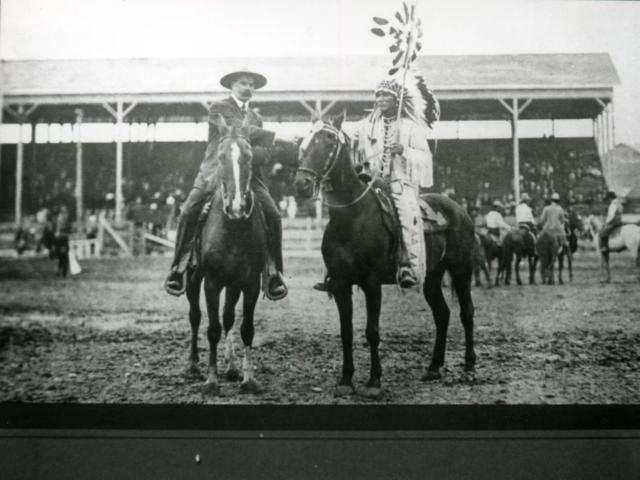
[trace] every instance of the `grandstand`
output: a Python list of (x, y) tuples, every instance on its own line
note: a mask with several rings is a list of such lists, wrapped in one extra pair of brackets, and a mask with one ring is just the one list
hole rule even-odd
[[(0, 220), (19, 222), (24, 213), (33, 213), (48, 202), (61, 201), (68, 203), (84, 218), (89, 210), (113, 208), (115, 222), (121, 222), (137, 203), (171, 211), (169, 197), (177, 201), (190, 186), (205, 147), (207, 104), (227, 94), (216, 82), (222, 74), (241, 65), (249, 65), (269, 77), (269, 85), (257, 94), (254, 104), (269, 123), (282, 127), (304, 125), (313, 113), (335, 114), (345, 112), (349, 121), (358, 120), (371, 105), (371, 88), (386, 70), (387, 57), (320, 57), (316, 58), (194, 59), (39, 60), (2, 62), (3, 142), (0, 163)], [(525, 190), (540, 200), (552, 190), (578, 202), (599, 202), (612, 171), (610, 151), (614, 144), (613, 105), (614, 87), (620, 81), (608, 54), (483, 55), (473, 56), (425, 56), (418, 59), (418, 67), (441, 101), (442, 119), (434, 134), (439, 138), (435, 158), (435, 189), (479, 205), (496, 197), (513, 204)]]

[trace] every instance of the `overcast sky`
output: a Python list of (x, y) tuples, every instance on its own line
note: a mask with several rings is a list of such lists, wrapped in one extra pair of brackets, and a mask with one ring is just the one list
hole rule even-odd
[[(0, 15), (0, 56), (4, 59), (159, 57), (354, 55), (386, 55), (386, 43), (369, 32), (373, 15), (390, 17), (402, 2), (393, 0), (179, 0), (2, 0)], [(640, 143), (640, 2), (580, 1), (440, 1), (418, 0), (418, 14), (425, 24), (424, 54), (458, 54), (609, 52), (622, 82), (615, 92), (616, 138), (618, 142)]]

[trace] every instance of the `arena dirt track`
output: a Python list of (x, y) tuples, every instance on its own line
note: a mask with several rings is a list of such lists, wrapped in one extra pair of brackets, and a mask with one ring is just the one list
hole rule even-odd
[[(238, 382), (222, 381), (220, 397), (204, 397), (199, 382), (184, 377), (189, 339), (186, 299), (169, 297), (160, 288), (169, 259), (158, 257), (133, 259), (103, 259), (82, 262), (85, 273), (62, 281), (54, 277), (55, 265), (44, 259), (0, 261), (0, 401), (132, 403), (274, 403), (319, 404), (375, 402), (357, 395), (344, 398), (334, 398), (334, 386), (341, 368), (341, 351), (336, 308), (332, 300), (310, 288), (322, 273), (321, 259), (292, 259), (287, 262), (290, 291), (288, 299), (275, 303), (260, 299), (256, 313), (256, 376), (266, 390), (260, 395), (240, 395)], [(429, 361), (435, 329), (426, 303), (416, 292), (401, 295), (394, 287), (385, 287), (381, 323), (381, 357), (383, 368), (383, 397), (376, 402), (413, 404), (620, 403), (640, 403), (640, 284), (635, 282), (630, 258), (625, 255), (614, 258), (611, 285), (600, 285), (595, 255), (578, 252), (573, 283), (562, 286), (515, 286), (473, 290), (476, 312), (477, 381), (470, 383), (462, 376), (463, 338), (457, 307), (453, 301), (444, 379), (430, 384), (419, 381)], [(368, 376), (369, 354), (364, 339), (363, 295), (354, 288), (356, 385), (362, 386)], [(208, 351), (205, 317), (200, 333), (201, 368), (204, 373)]]

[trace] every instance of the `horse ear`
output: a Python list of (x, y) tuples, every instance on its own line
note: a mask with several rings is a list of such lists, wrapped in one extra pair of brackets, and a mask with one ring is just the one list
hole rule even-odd
[(319, 121), (322, 121), (322, 114), (318, 111), (317, 110), (313, 112), (311, 116), (311, 123), (314, 124)]
[(340, 130), (344, 121), (346, 118), (346, 114), (344, 111), (342, 114), (337, 116), (333, 118), (332, 123), (333, 126), (338, 130)]

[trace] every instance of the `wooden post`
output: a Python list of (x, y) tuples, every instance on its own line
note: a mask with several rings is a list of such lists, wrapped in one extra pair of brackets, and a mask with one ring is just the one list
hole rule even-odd
[(23, 160), (24, 162), (23, 154), (22, 131), (24, 109), (24, 105), (19, 105), (17, 112), (19, 116), (18, 118), (19, 134), (16, 149), (16, 179), (15, 202), (15, 220), (16, 226), (20, 226), (22, 213), (22, 200), (23, 178)]
[(514, 195), (516, 204), (519, 204), (520, 200), (520, 169), (519, 148), (518, 125), (519, 112), (518, 105), (518, 98), (512, 98), (512, 126), (513, 148), (513, 161), (514, 183)]
[(115, 198), (116, 204), (115, 219), (116, 225), (120, 225), (122, 221), (123, 200), (122, 191), (122, 179), (123, 157), (123, 150), (121, 136), (121, 132), (123, 121), (123, 103), (120, 99), (117, 103), (116, 116), (116, 187)]
[(76, 201), (76, 218), (80, 225), (82, 225), (83, 217), (83, 155), (81, 131), (83, 119), (83, 109), (75, 109), (76, 119), (77, 138), (76, 145), (76, 187), (75, 191)]

